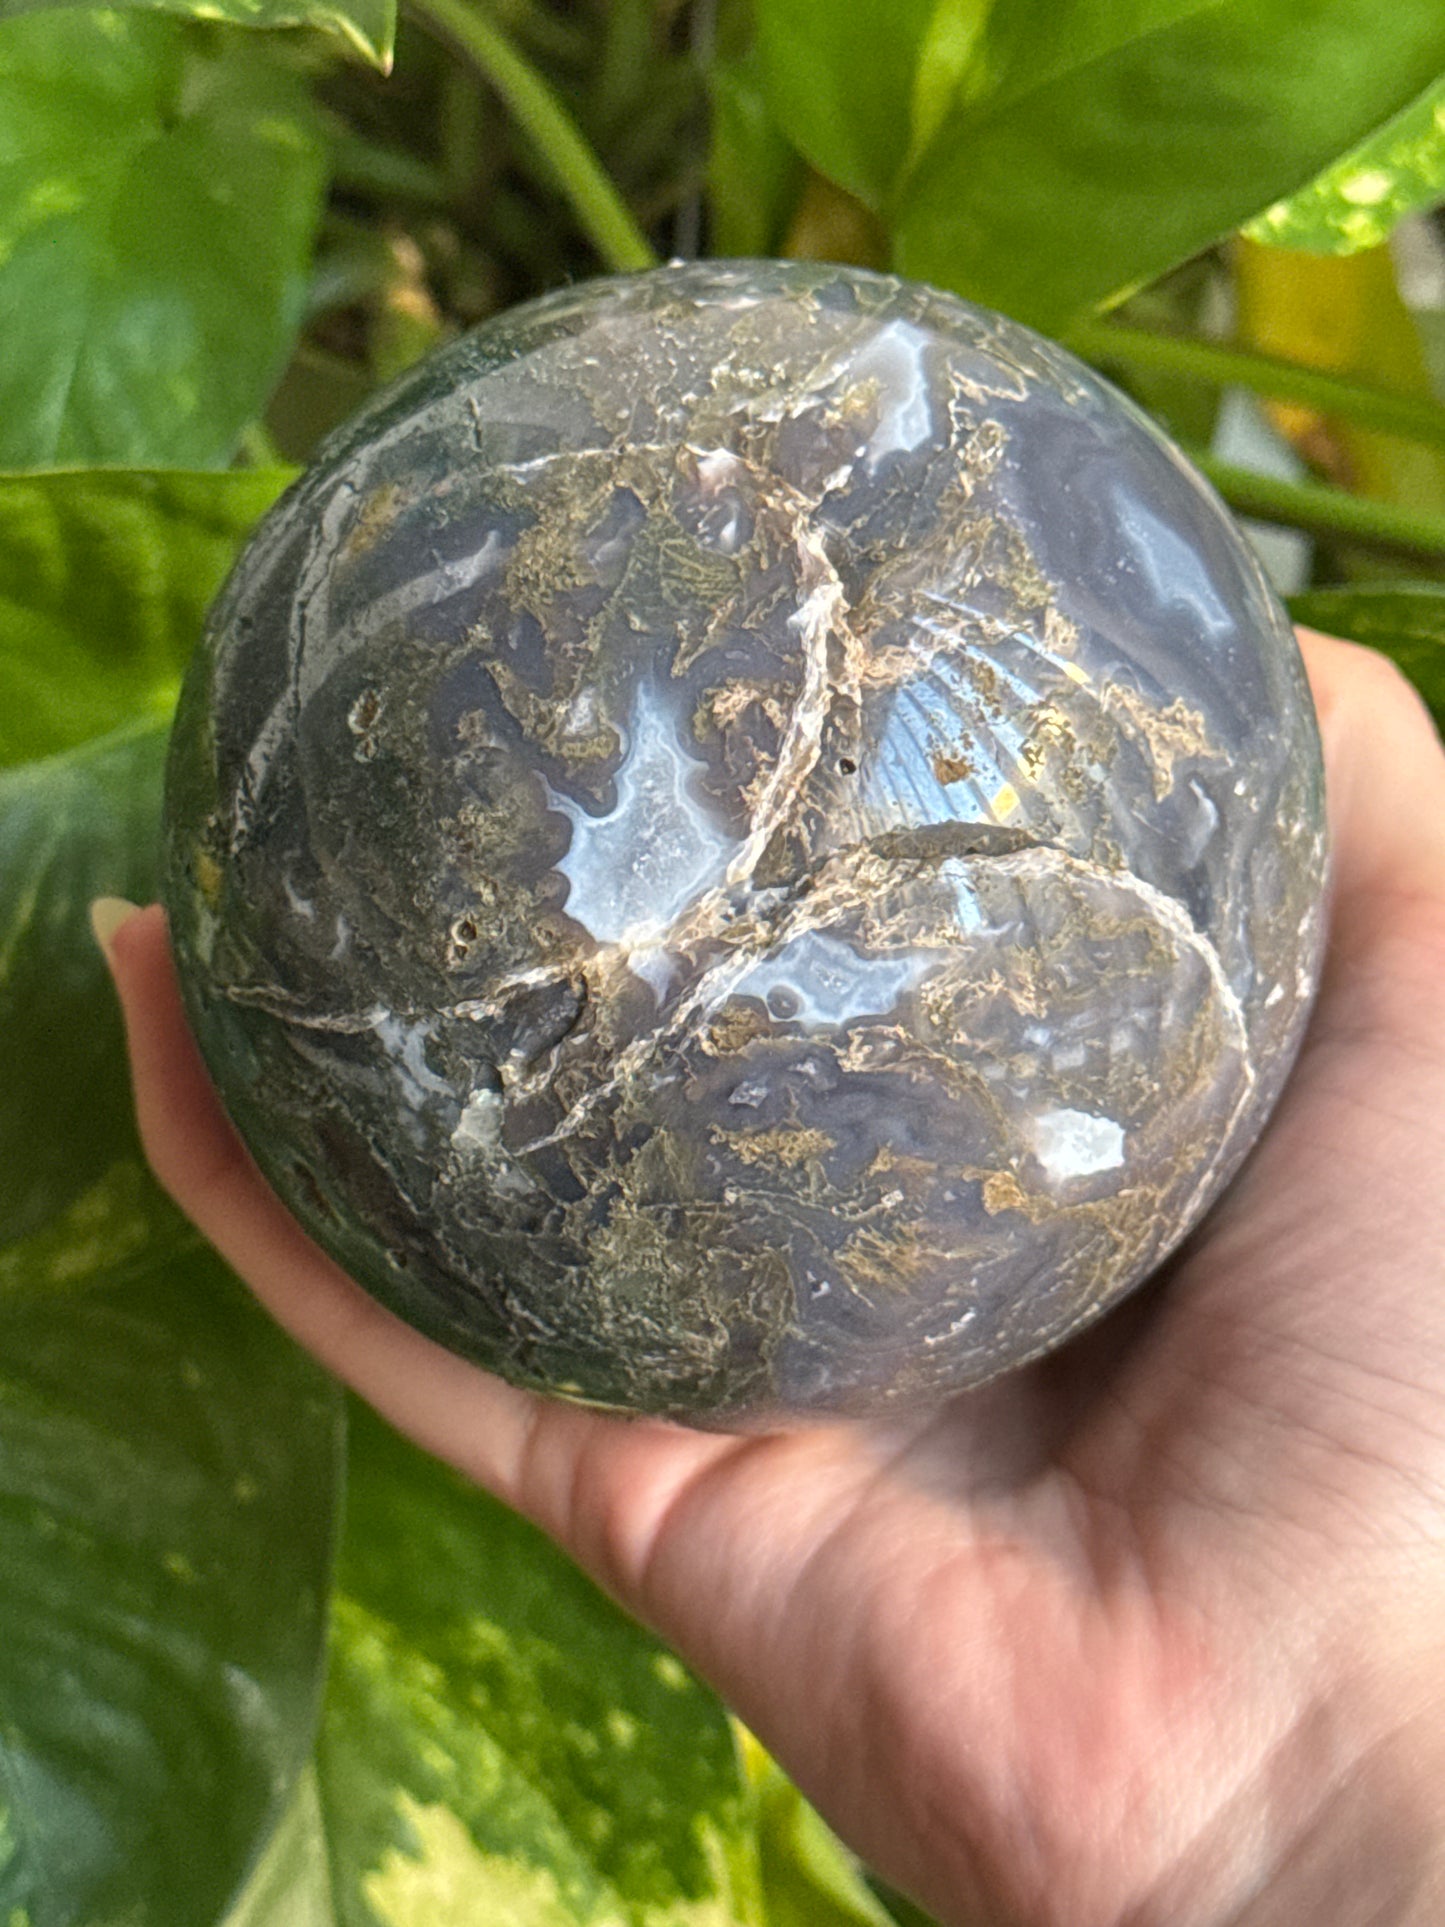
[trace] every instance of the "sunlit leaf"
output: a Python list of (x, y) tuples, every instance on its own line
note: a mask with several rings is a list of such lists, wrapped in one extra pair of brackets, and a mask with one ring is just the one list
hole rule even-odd
[(290, 471), (242, 471), (194, 474), (181, 471), (71, 470), (0, 476), (0, 766), (68, 749), (137, 719), (168, 719), (184, 666), (199, 636), (204, 614), (246, 534), (290, 478)]
[(772, 110), (792, 142), (821, 173), (876, 209), (884, 204), (911, 148), (919, 55), (936, 8), (933, 0), (757, 0), (759, 48)]
[(118, 732), (90, 747), (0, 773), (0, 1038), (4, 1039), (5, 1075), (0, 1091), (0, 1245), (38, 1231), (123, 1158), (138, 1155), (119, 1014), (86, 920), (87, 905), (99, 893), (146, 899), (153, 893), (164, 732), (155, 726)]
[(1296, 193), (1272, 205), (1245, 230), (1252, 239), (1269, 245), (1321, 253), (1350, 253), (1384, 243), (1402, 219), (1445, 199), (1445, 81), (1445, 76), (1394, 118)]
[(926, 150), (952, 110), (968, 94), (982, 91), (987, 84), (984, 69), (985, 34), (995, 10), (994, 0), (936, 0), (916, 56), (910, 115), (910, 158), (916, 158)]
[(24, 468), (85, 462), (209, 466), (226, 464), (245, 425), (258, 414), (289, 353), (303, 312), (310, 250), (323, 184), (323, 153), (309, 92), (258, 36), (218, 29), (199, 36), (187, 23), (152, 13), (53, 11), (21, 14), (0, 30), (0, 467)]
[(729, 1722), (716, 1700), (525, 1523), (358, 1412), (354, 1421), (346, 1530), (334, 1609), (331, 1673), (317, 1763), (339, 1927), (719, 1927), (749, 1927), (762, 1919), (749, 1803)]

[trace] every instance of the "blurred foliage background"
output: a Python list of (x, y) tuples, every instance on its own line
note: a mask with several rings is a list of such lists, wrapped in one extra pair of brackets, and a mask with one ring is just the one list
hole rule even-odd
[(0, 1205), (0, 1922), (16, 1927), (871, 1927), (920, 1917), (874, 1885), (710, 1695), (526, 1528), (344, 1403), (175, 1218), (139, 1162), (116, 1014), (83, 918), (94, 893), (151, 894), (164, 728), (207, 604), (254, 521), (331, 428), (417, 355), (514, 302), (565, 281), (691, 254), (786, 254), (896, 267), (1059, 335), (1120, 383), (1198, 459), (1247, 524), (1298, 617), (1386, 649), (1445, 715), (1445, 18), (1438, 1), (1031, 0), (411, 0), (398, 29), (388, 0), (174, 0), (102, 11), (0, 0)]

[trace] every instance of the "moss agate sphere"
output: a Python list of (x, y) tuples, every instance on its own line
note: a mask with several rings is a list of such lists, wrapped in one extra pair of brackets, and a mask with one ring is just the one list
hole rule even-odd
[(1209, 489), (1138, 411), (1068, 354), (1016, 325), (916, 284), (815, 264), (695, 264), (569, 289), (516, 310), (423, 362), (361, 412), (266, 519), (222, 595), (183, 695), (168, 774), (167, 895), (189, 1016), (229, 1111), (270, 1181), (311, 1234), (390, 1309), (507, 1379), (601, 1404), (735, 1427), (926, 1399), (982, 1381), (1055, 1345), (1144, 1277), (1201, 1216), (1257, 1137), (1297, 1047), (1318, 970), (1324, 849), (1319, 739), (1294, 639), (1251, 554)]

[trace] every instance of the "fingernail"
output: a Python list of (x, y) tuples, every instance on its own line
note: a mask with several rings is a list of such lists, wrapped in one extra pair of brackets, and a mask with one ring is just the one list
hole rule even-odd
[(140, 906), (118, 896), (101, 896), (90, 904), (90, 921), (95, 940), (106, 960), (110, 962), (113, 940), (119, 928), (132, 917), (138, 914)]

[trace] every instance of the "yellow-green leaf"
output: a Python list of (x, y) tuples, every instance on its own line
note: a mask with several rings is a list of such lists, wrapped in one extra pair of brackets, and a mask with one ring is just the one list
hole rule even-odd
[(535, 1530), (358, 1411), (354, 1420), (346, 1529), (333, 1614), (332, 1661), (317, 1767), (339, 1927), (762, 1927), (755, 1833), (731, 1726), (719, 1703), (673, 1657), (623, 1615)]
[(291, 471), (189, 472), (103, 469), (0, 475), (0, 767), (60, 752), (135, 721), (169, 719), (182, 672), (200, 633), (203, 617), (246, 534), (291, 478)]
[[(907, 181), (895, 219), (895, 260), (902, 269), (1054, 331), (1114, 301), (1226, 234), (1308, 178), (1413, 100), (1445, 68), (1445, 12), (1437, 0), (1397, 0), (1383, 34), (1374, 0), (1327, 0), (1303, 9), (1291, 0), (1200, 0), (1190, 8), (1130, 0), (1074, 0), (1054, 8), (997, 8), (992, 24), (1002, 49), (1008, 17), (1024, 13), (1048, 25), (1034, 36), (1039, 55), (1025, 60), (1019, 35), (994, 88), (951, 115)], [(1077, 46), (1085, 56), (1061, 72), (1052, 43)]]
[(1384, 243), (1405, 216), (1434, 206), (1445, 197), (1445, 80), (1444, 76), (1395, 117), (1297, 192), (1273, 204), (1245, 229), (1250, 238), (1269, 246), (1345, 255)]
[(323, 146), (310, 92), (259, 36), (219, 28), (199, 37), (188, 23), (156, 13), (58, 10), (19, 14), (0, 28), (0, 468), (89, 463), (207, 467), (227, 464), (244, 427), (258, 415), (290, 352), (301, 319), (324, 178)]

